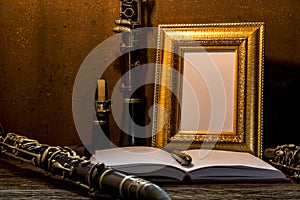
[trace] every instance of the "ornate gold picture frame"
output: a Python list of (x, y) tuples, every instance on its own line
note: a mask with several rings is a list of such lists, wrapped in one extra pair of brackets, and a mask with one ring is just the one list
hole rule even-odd
[(257, 22), (245, 23), (197, 24), (176, 24), (158, 25), (158, 37), (157, 60), (155, 82), (152, 139), (152, 146), (160, 148), (168, 146), (177, 149), (208, 148), (249, 152), (259, 157), (262, 157), (262, 126), (263, 114), (262, 110), (263, 84), (264, 30), (264, 23)]

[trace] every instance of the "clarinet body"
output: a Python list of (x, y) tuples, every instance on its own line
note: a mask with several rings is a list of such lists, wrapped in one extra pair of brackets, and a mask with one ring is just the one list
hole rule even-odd
[(37, 140), (33, 140), (23, 136), (12, 133), (5, 134), (0, 132), (0, 152), (17, 159), (31, 164), (55, 175), (59, 175), (64, 179), (68, 180), (87, 189), (90, 193), (95, 195), (99, 194), (103, 194), (122, 199), (134, 199), (157, 200), (166, 200), (170, 199), (167, 193), (158, 186), (150, 182), (140, 178), (122, 173), (106, 166), (102, 163), (93, 164), (84, 157), (78, 156), (71, 148), (51, 146), (44, 144), (40, 144)]
[(132, 94), (132, 89), (137, 79), (142, 77), (133, 77), (131, 73), (131, 69), (140, 65), (141, 64), (140, 55), (140, 51), (133, 51), (131, 50), (138, 46), (138, 31), (135, 30), (143, 25), (143, 20), (142, 13), (143, 8), (146, 3), (146, 0), (120, 0), (120, 18), (114, 21), (117, 26), (112, 30), (118, 33), (122, 33), (122, 42), (120, 48), (124, 55), (120, 59), (120, 69), (122, 77), (122, 82), (120, 86), (120, 89), (123, 94), (123, 110), (129, 109), (130, 116), (125, 115), (128, 112), (123, 111), (122, 120), (122, 127), (126, 127), (127, 133), (121, 130), (119, 146), (127, 146), (146, 145), (146, 140), (143, 138), (136, 137), (136, 131), (133, 125), (134, 123), (140, 126), (145, 126), (145, 108), (143, 94), (143, 90), (136, 91)]
[(270, 164), (281, 170), (289, 176), (294, 180), (299, 181), (300, 179), (300, 146), (298, 146), (294, 144), (286, 144), (278, 146), (275, 148), (267, 148), (264, 153), (265, 158), (269, 160)]

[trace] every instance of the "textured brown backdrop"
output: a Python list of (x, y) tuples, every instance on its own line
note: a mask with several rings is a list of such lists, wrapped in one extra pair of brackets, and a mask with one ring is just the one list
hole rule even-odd
[[(7, 130), (38, 139), (44, 143), (59, 145), (70, 145), (80, 143), (74, 124), (72, 116), (72, 96), (73, 84), (78, 70), (81, 64), (90, 51), (100, 43), (113, 35), (114, 20), (119, 17), (119, 0), (77, 0), (73, 1), (65, 0), (0, 0), (0, 92), (0, 120)], [(300, 80), (300, 56), (299, 52), (300, 38), (299, 21), (300, 5), (298, 0), (177, 0), (149, 0), (150, 26), (158, 27), (158, 24), (232, 22), (266, 22), (265, 57), (264, 138), (265, 146), (289, 142), (294, 143), (297, 136), (300, 110), (298, 105)], [(109, 89), (113, 88), (120, 75), (118, 68), (114, 63), (106, 72), (104, 77), (109, 83)], [(114, 142), (118, 140), (118, 128), (111, 128)], [(148, 97), (151, 96), (151, 87), (147, 87)], [(155, 59), (154, 53), (150, 54), (150, 61)], [(151, 103), (150, 97), (147, 104)], [(293, 118), (292, 114), (297, 114)]]

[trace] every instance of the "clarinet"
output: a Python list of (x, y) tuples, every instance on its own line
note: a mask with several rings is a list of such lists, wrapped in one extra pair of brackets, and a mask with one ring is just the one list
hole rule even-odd
[(109, 167), (108, 167), (103, 163), (99, 163), (93, 164), (84, 157), (78, 156), (75, 151), (68, 147), (50, 146), (45, 144), (41, 144), (36, 140), (30, 139), (24, 136), (18, 135), (14, 133), (9, 133), (5, 134), (3, 130), (0, 130), (0, 153), (2, 153), (22, 161), (29, 163), (50, 173), (53, 175), (57, 175), (76, 184), (81, 186), (86, 189), (92, 194), (96, 196), (98, 194), (105, 194), (117, 198), (125, 199), (158, 200), (169, 200), (171, 199), (166, 192), (156, 185), (143, 179), (130, 175), (124, 174)]
[(265, 158), (269, 160), (270, 164), (281, 170), (287, 174), (292, 179), (296, 181), (300, 181), (300, 146), (298, 146), (294, 144), (286, 144), (278, 146), (275, 148), (267, 148), (264, 153)]
[[(135, 92), (131, 96), (131, 91), (135, 82), (136, 77), (131, 77), (131, 69), (140, 65), (141, 64), (139, 52), (137, 51), (130, 51), (138, 45), (138, 32), (134, 29), (141, 27), (143, 21), (142, 12), (144, 5), (145, 7), (146, 0), (120, 0), (120, 19), (115, 20), (116, 27), (114, 27), (113, 31), (118, 33), (122, 33), (122, 39), (121, 50), (124, 54), (120, 59), (120, 69), (122, 77), (122, 82), (120, 86), (120, 89), (123, 94), (123, 108), (122, 123), (122, 127), (126, 127), (130, 135), (121, 130), (119, 146), (125, 146), (146, 145), (146, 140), (141, 138), (136, 137), (136, 131), (132, 123), (136, 123), (140, 126), (145, 126), (145, 112), (143, 96), (143, 91), (141, 90)], [(124, 109), (129, 109), (130, 116), (125, 115)], [(127, 76), (123, 76), (126, 74), (127, 72)]]

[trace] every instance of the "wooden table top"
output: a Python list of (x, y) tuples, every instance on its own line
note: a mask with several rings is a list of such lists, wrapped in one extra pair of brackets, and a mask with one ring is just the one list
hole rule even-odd
[[(79, 186), (52, 176), (39, 169), (13, 161), (1, 158), (0, 161), (0, 199), (16, 199), (20, 200), (33, 199), (70, 199), (74, 200), (81, 199), (104, 199), (111, 200), (113, 199), (107, 196), (90, 197), (87, 191)], [(167, 184), (159, 185), (175, 200), (209, 199), (231, 199), (229, 200), (238, 199), (300, 199), (300, 184), (288, 182), (283, 183), (235, 183), (191, 184)]]

